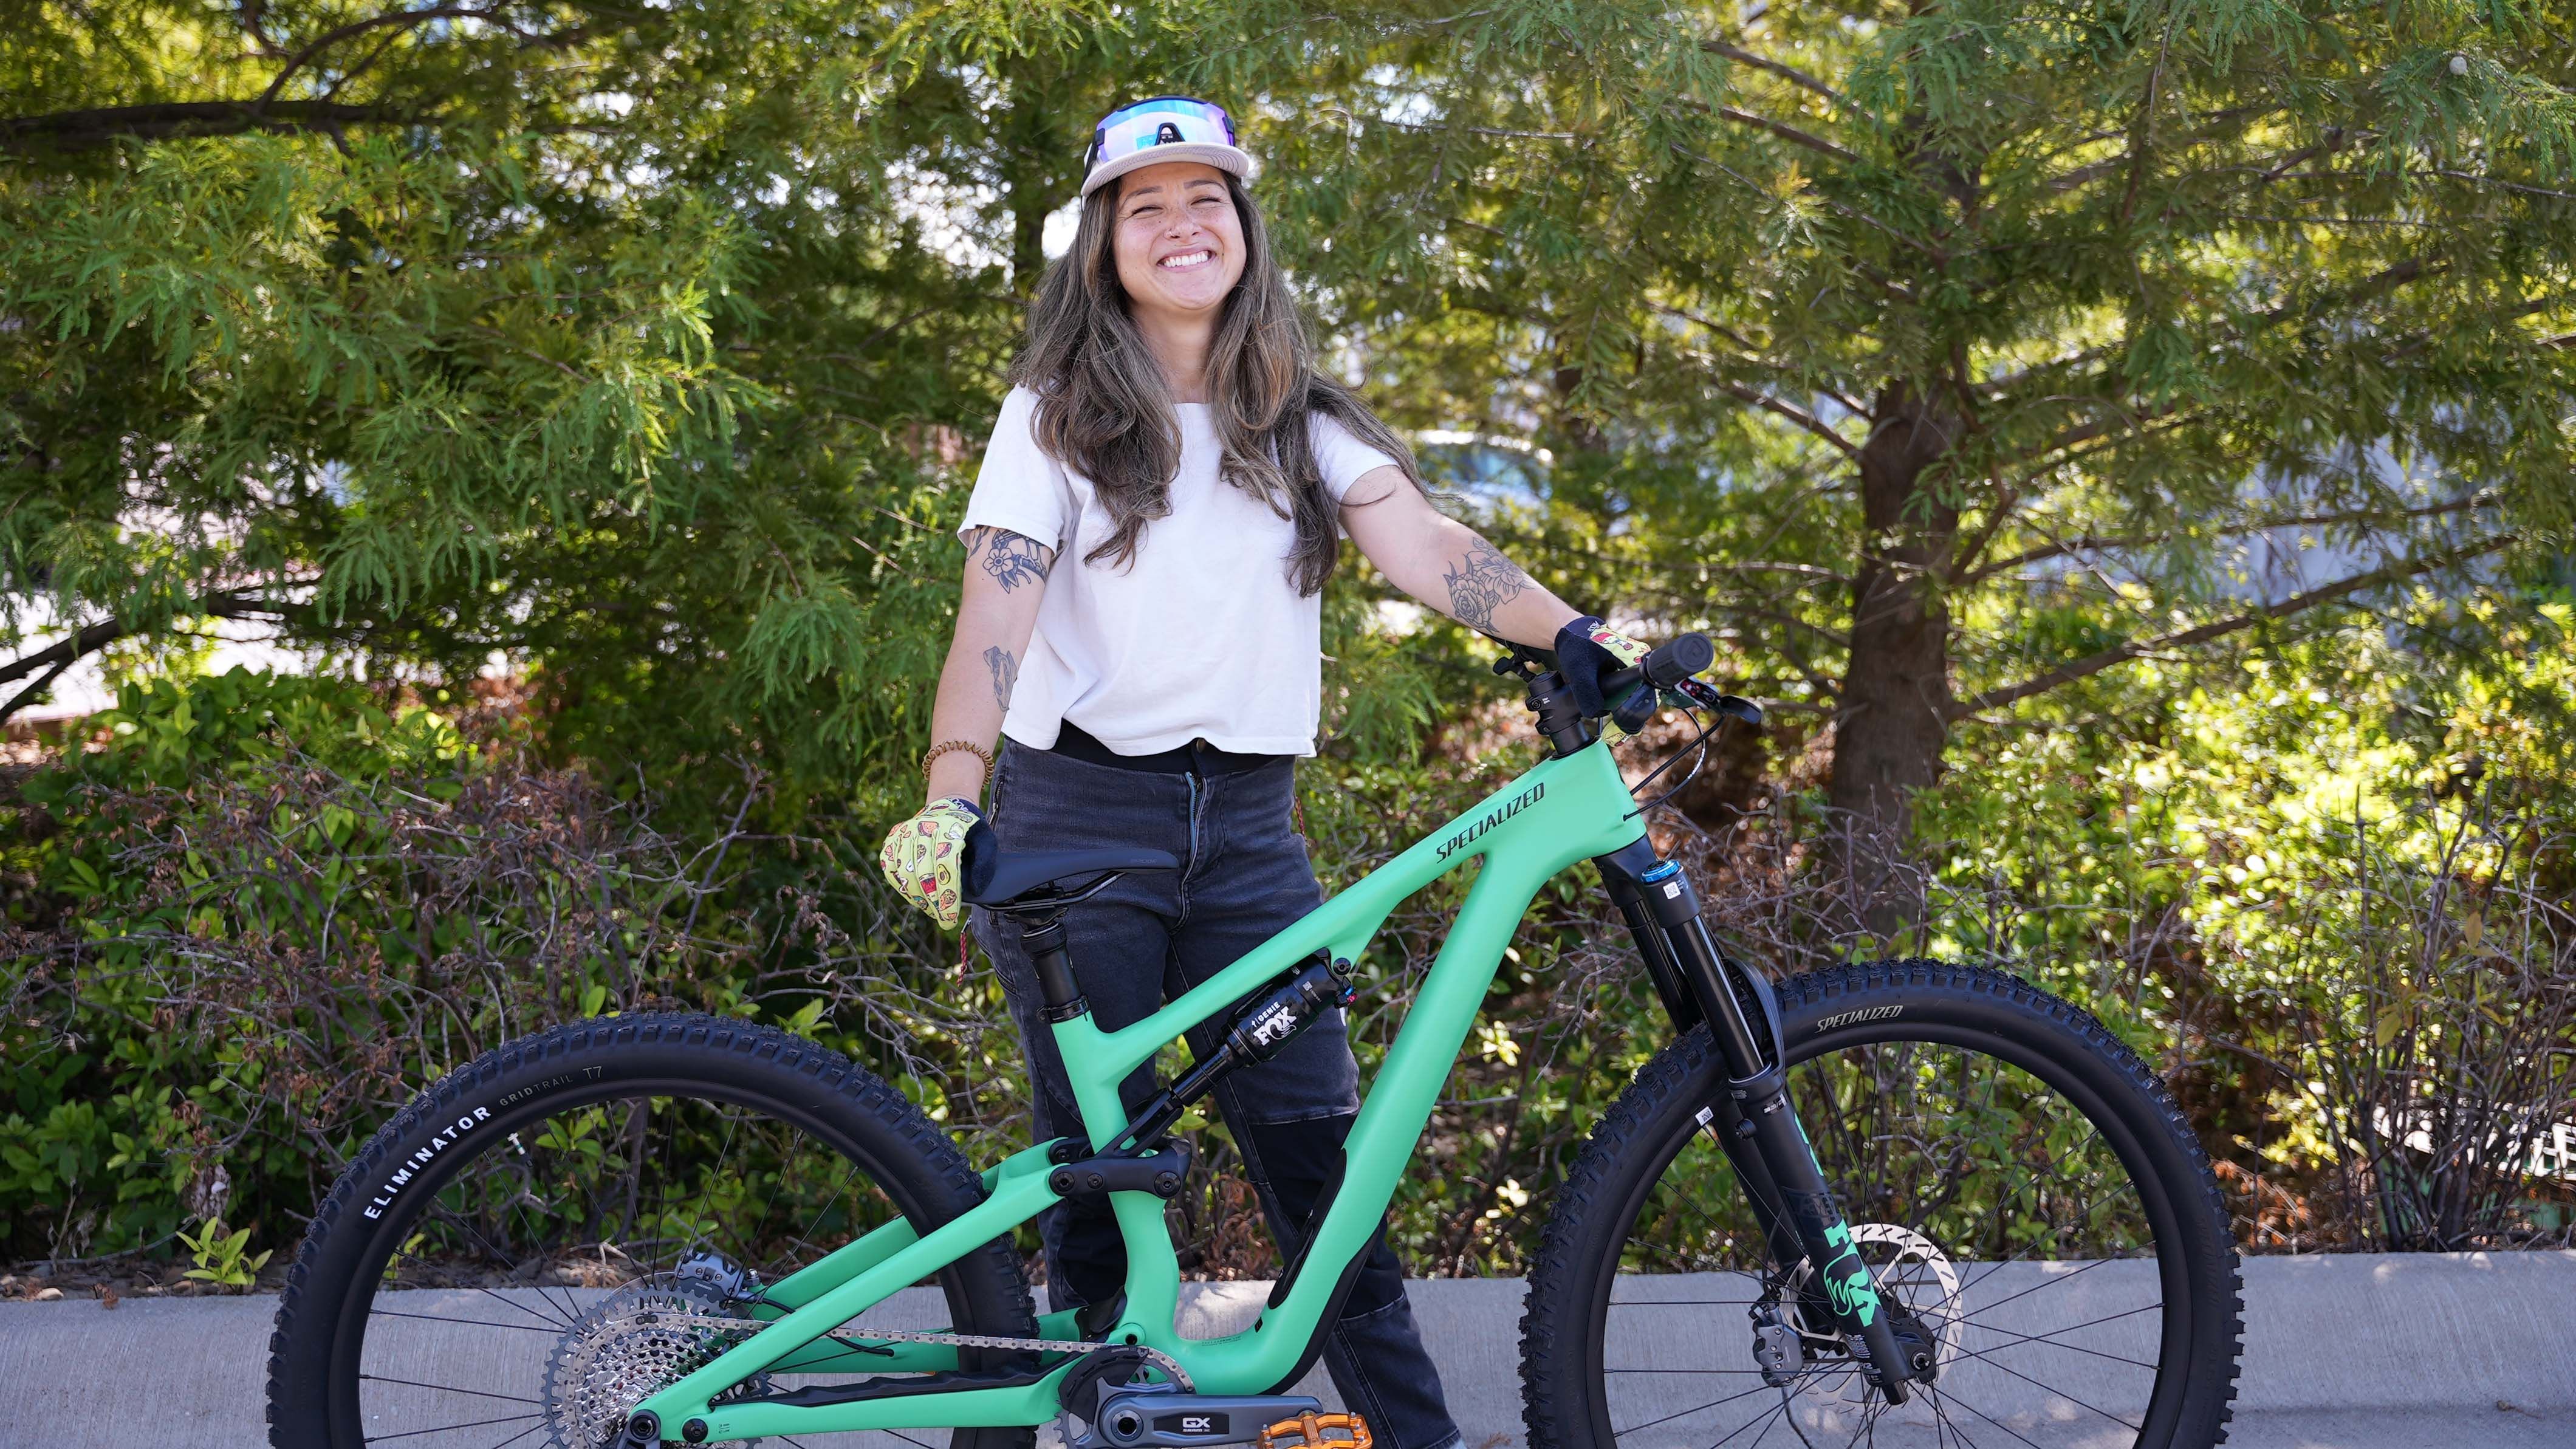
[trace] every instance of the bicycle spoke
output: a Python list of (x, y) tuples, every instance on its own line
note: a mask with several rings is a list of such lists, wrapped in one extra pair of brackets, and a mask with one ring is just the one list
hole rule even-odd
[(361, 1372), (357, 1377), (362, 1381), (383, 1382), (441, 1392), (455, 1393), (527, 1404), (541, 1404), (539, 1400), (522, 1396), (415, 1381), (383, 1375)]
[(2077, 1405), (2097, 1415), (2135, 1431), (2140, 1429), (2140, 1425), (2103, 1410), (2062, 1390), (2041, 1382), (1996, 1360), (1982, 1359), (1987, 1365)]
[(1757, 1424), (1765, 1425), (1763, 1432), (1767, 1434), (1770, 1422), (1786, 1413), (1790, 1401), (1784, 1394), (1779, 1403), (1757, 1420), (1750, 1420), (1711, 1445), (1708, 1449), (1720, 1449), (1750, 1428)]
[(454, 1432), (458, 1430), (531, 1420), (542, 1420), (542, 1415), (531, 1413), (434, 1427), (379, 1437), (368, 1437), (364, 1443), (387, 1443), (428, 1434)]
[(2043, 1449), (2025, 1436), (2014, 1430), (2008, 1425), (1979, 1409), (1974, 1404), (1952, 1392), (1941, 1395), (1944, 1402), (1957, 1404), (2032, 1449)]
[(1764, 1392), (1768, 1386), (1758, 1386), (1704, 1404), (1656, 1419), (1613, 1431), (1613, 1438), (1620, 1437), (1718, 1407), (1745, 1397)]
[(1956, 1436), (1967, 1449), (1978, 1449), (1974, 1442), (1948, 1415), (1944, 1396), (1935, 1385), (1925, 1385), (1925, 1398), (1933, 1408), (1938, 1426), (1936, 1433), (1936, 1445), (1941, 1429)]
[(530, 1435), (541, 1431), (546, 1426), (541, 1422), (532, 1425), (488, 1448), (491, 1449), (505, 1449)]
[(1982, 1332), (2007, 1334), (2014, 1338), (2015, 1342), (1991, 1346), (1973, 1353), (1961, 1352), (1960, 1357), (1983, 1358), (1995, 1352), (2037, 1344), (2091, 1355), (2155, 1371), (2158, 1365), (2092, 1348), (2058, 1341), (2051, 1335), (2027, 1335), (1989, 1325), (1979, 1325)]
[(457, 1325), (501, 1329), (524, 1332), (551, 1333), (553, 1329), (523, 1324), (505, 1324), (479, 1320), (471, 1320), (371, 1307), (369, 1316), (413, 1319)]
[(1954, 1323), (1967, 1324), (2003, 1305), (2017, 1301), (2048, 1288), (2069, 1281), (2107, 1263), (2131, 1260), (2113, 1259), (2097, 1259), (2060, 1274), (2048, 1275), (2038, 1284), (1989, 1303), (1954, 1319)]
[[(2153, 1370), (2157, 1365), (2120, 1342), (2074, 1343), (2078, 1330), (2161, 1312), (2163, 1303), (2095, 1312), (2066, 1327), (2037, 1327), (2011, 1306), (2108, 1262), (2153, 1262), (2154, 1242), (2138, 1189), (2094, 1122), (2034, 1075), (1968, 1047), (1885, 1041), (1832, 1054), (1792, 1069), (1791, 1088), (1830, 1185), (1887, 1300), (1918, 1318), (1948, 1364), (1978, 1363), (2055, 1392), (2002, 1360), (2050, 1347)], [(1720, 1315), (1777, 1300), (1791, 1329), (1818, 1327), (1814, 1303), (1787, 1289), (1741, 1183), (1727, 1170), (1711, 1129), (1686, 1134), (1636, 1218), (1618, 1276), (1608, 1309), (1681, 1311), (1640, 1320), (1621, 1318), (1596, 1372), (1603, 1392), (1641, 1407), (1662, 1396), (1661, 1386), (1759, 1375), (1748, 1350), (1728, 1353)], [(1984, 1439), (2017, 1432), (1948, 1394), (1929, 1399), (1924, 1410), (1890, 1419), (1884, 1399), (1861, 1388), (1860, 1365), (1813, 1347), (1777, 1414), (1728, 1428), (1727, 1449), (1756, 1449), (1784, 1423), (1806, 1449), (1856, 1449), (1904, 1423), (1931, 1430), (1943, 1446), (1982, 1449), (1970, 1417), (1990, 1423)], [(1656, 1297), (1649, 1275), (1711, 1271), (1743, 1274), (1757, 1297)], [(2123, 1396), (2067, 1404), (2135, 1431), (2153, 1384)], [(2014, 1286), (1994, 1275), (2034, 1260), (2080, 1260)], [(1628, 1435), (1759, 1392), (1749, 1389), (1675, 1415), (1649, 1411)], [(1673, 1330), (1710, 1344), (1675, 1363)], [(1860, 1233), (1882, 1222), (1914, 1236)], [(1989, 1304), (1973, 1300), (1996, 1285), (2008, 1289)], [(1995, 1337), (1960, 1341), (1968, 1327)]]

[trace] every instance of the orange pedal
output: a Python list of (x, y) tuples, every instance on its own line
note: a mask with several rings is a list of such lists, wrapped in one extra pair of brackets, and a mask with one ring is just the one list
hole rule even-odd
[(1308, 1413), (1270, 1425), (1261, 1431), (1258, 1441), (1259, 1449), (1371, 1449), (1373, 1438), (1363, 1416), (1349, 1413)]

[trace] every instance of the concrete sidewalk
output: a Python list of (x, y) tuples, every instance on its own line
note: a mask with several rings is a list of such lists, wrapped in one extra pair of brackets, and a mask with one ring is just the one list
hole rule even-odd
[[(2576, 1444), (2576, 1253), (2265, 1257), (2246, 1262), (2247, 1329), (2234, 1443), (2264, 1449), (2568, 1449)], [(261, 1442), (264, 1363), (273, 1297), (127, 1300), (111, 1311), (92, 1301), (0, 1304), (0, 1418), (16, 1440), (58, 1449), (256, 1445)], [(1470, 1449), (1515, 1449), (1522, 1441), (1518, 1368), (1521, 1283), (1500, 1279), (1417, 1281), (1412, 1299)], [(1647, 1323), (1611, 1324), (1620, 1362), (1645, 1362), (1660, 1353), (1697, 1362), (1741, 1359), (1744, 1318), (1714, 1277), (1647, 1279), (1619, 1305), (1647, 1311)], [(1969, 1300), (1998, 1306), (2001, 1342), (2047, 1325), (2012, 1316), (2044, 1303), (2057, 1324), (2088, 1324), (2152, 1281), (2120, 1277), (2137, 1265), (2109, 1264), (2077, 1283), (2056, 1265), (2019, 1265), (1972, 1285)], [(1181, 1327), (1191, 1337), (1228, 1332), (1251, 1321), (1267, 1284), (1191, 1284)], [(2080, 1394), (2082, 1365), (2098, 1361), (2105, 1393), (2118, 1395), (2128, 1327), (2115, 1324), (2049, 1369), (2050, 1387)], [(1985, 1373), (1975, 1343), (1946, 1386), (2027, 1428), (2010, 1379)], [(881, 1326), (932, 1326), (937, 1304), (921, 1291), (868, 1318)], [(1663, 1394), (1685, 1410), (1692, 1390), (1649, 1378), (1617, 1419), (1642, 1423)], [(2076, 1422), (2048, 1442), (2099, 1443)], [(1719, 1437), (1683, 1419), (1675, 1443)], [(1303, 1390), (1333, 1399), (1320, 1371)]]

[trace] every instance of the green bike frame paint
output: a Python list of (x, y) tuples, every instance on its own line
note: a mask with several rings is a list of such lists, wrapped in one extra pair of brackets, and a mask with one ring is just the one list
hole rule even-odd
[[(1224, 1338), (1184, 1340), (1175, 1329), (1180, 1273), (1158, 1197), (1115, 1192), (1111, 1203), (1128, 1255), (1124, 1318), (1104, 1339), (1148, 1345), (1174, 1358), (1202, 1393), (1256, 1395), (1284, 1382), (1302, 1361), (1337, 1293), (1343, 1268), (1364, 1251), (1389, 1203), (1519, 923), (1539, 888), (1559, 871), (1642, 839), (1644, 825), (1608, 748), (1598, 743), (1542, 762), (1156, 1013), (1120, 1031), (1102, 1032), (1087, 1014), (1052, 1026), (1093, 1149), (1105, 1148), (1128, 1122), (1116, 1085), (1166, 1045), (1319, 951), (1355, 961), (1398, 903), (1470, 860), (1483, 863), (1345, 1142), (1346, 1170), (1290, 1292), (1245, 1330)], [(699, 1420), (705, 1442), (867, 1430), (1039, 1425), (1059, 1412), (1057, 1385), (1071, 1359), (1035, 1382), (815, 1406), (709, 1402), (754, 1375), (848, 1368), (848, 1349), (824, 1337), (887, 1298), (1035, 1217), (1059, 1199), (1047, 1184), (1049, 1144), (1037, 1144), (985, 1172), (985, 1201), (925, 1236), (899, 1219), (848, 1244), (766, 1289), (769, 1326), (637, 1406), (658, 1416), (666, 1434)], [(1824, 1274), (1843, 1328), (1885, 1337), (1879, 1299), (1839, 1213), (1827, 1208)], [(959, 1354), (946, 1346), (890, 1344), (868, 1367), (896, 1374), (958, 1368)], [(1044, 1337), (1076, 1338), (1069, 1312), (1042, 1320)]]
[[(1283, 1301), (1245, 1330), (1222, 1339), (1184, 1340), (1174, 1328), (1181, 1277), (1159, 1199), (1143, 1192), (1111, 1197), (1128, 1256), (1125, 1317), (1107, 1338), (1142, 1343), (1172, 1356), (1203, 1393), (1265, 1393), (1298, 1366), (1337, 1290), (1342, 1267), (1363, 1252), (1391, 1200), (1514, 933), (1537, 891), (1560, 870), (1641, 839), (1644, 825), (1609, 750), (1598, 744), (1540, 763), (1155, 1014), (1119, 1031), (1102, 1032), (1086, 1014), (1053, 1027), (1093, 1148), (1104, 1147), (1128, 1120), (1116, 1084), (1172, 1041), (1320, 949), (1356, 961), (1398, 903), (1469, 860), (1483, 863), (1351, 1127), (1345, 1176), (1309, 1248), (1309, 1263)], [(766, 1289), (766, 1297), (787, 1309), (765, 1329), (645, 1401), (669, 1435), (700, 1418), (711, 1441), (880, 1429), (1037, 1425), (1058, 1413), (1055, 1378), (1015, 1388), (982, 1388), (826, 1406), (709, 1403), (752, 1375), (821, 1359), (808, 1346), (905, 1288), (1035, 1217), (1059, 1199), (1048, 1186), (1045, 1144), (1009, 1157), (985, 1174), (986, 1201), (924, 1236), (900, 1220), (863, 1236)], [(957, 1367), (954, 1349), (889, 1344), (895, 1353), (867, 1365), (895, 1373)], [(846, 1367), (847, 1357), (827, 1340), (820, 1346)]]

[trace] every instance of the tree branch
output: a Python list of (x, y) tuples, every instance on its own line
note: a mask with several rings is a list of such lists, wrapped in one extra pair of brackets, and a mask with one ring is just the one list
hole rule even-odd
[[(37, 682), (15, 694), (0, 709), (1, 723), (24, 707), (74, 663), (120, 640), (144, 631), (123, 620), (111, 618), (82, 627), (56, 643), (0, 665), (0, 686), (44, 670)], [(211, 594), (196, 602), (189, 614), (224, 618), (282, 618), (301, 610), (301, 606), (273, 600), (248, 591), (228, 590)], [(294, 587), (299, 581), (285, 581), (269, 587)]]
[(1732, 107), (1720, 105), (1708, 107), (1711, 113), (1723, 119), (1765, 131), (1780, 138), (1849, 164), (1859, 164), (1861, 158), (1855, 153), (1831, 141), (1777, 121)]
[(1731, 395), (1790, 421), (1833, 445), (1846, 456), (1857, 460), (1860, 449), (1806, 410), (1772, 397), (1756, 388), (1723, 377), (1712, 379), (1718, 387)]
[(21, 117), (0, 117), (0, 150), (23, 151), (45, 141), (65, 149), (87, 149), (127, 136), (145, 140), (230, 135), (254, 130), (283, 133), (376, 123), (417, 124), (434, 118), (381, 106), (318, 101), (274, 101), (263, 107), (251, 100), (199, 101), (96, 108)]
[(2039, 446), (2014, 457), (2015, 462), (2028, 463), (2117, 431), (2137, 429), (2185, 410), (2178, 404), (2170, 404), (2136, 413), (2119, 404), (2119, 399), (2103, 398), (2118, 409), (2112, 416), (2102, 417), (2062, 432)]
[(55, 663), (48, 671), (0, 705), (0, 723), (4, 723), (26, 705), (32, 702), (56, 681), (74, 662), (73, 658), (67, 657)]
[(2407, 560), (2333, 583), (2240, 615), (2144, 640), (2133, 640), (2056, 667), (2018, 683), (1986, 691), (1950, 706), (1945, 715), (1950, 720), (2031, 697), (2150, 653), (2193, 646), (2272, 620), (2295, 614), (2381, 584), (2438, 570), (2501, 550), (2517, 541), (2517, 535), (2505, 534), (2419, 560)]
[(2013, 515), (2021, 499), (2019, 487), (1996, 479), (1995, 497), (1986, 517), (1976, 531), (1960, 545), (1942, 571), (1945, 582), (1955, 586), (1962, 582), (1966, 571), (1993, 541)]
[(1842, 107), (1849, 107), (1848, 99), (1828, 83), (1793, 67), (1719, 40), (1706, 40), (1700, 43), (1702, 49), (1784, 78)]
[(1762, 367), (1799, 381), (1801, 385), (1832, 399), (1847, 411), (1857, 416), (1874, 419), (1874, 414), (1834, 387), (1805, 380), (1788, 364), (1762, 355), (1764, 350), (1734, 328), (1686, 309), (1648, 300), (1645, 304), (1652, 310), (1699, 326), (1737, 346), (1743, 353), (1737, 360), (1751, 366)]
[(128, 630), (115, 619), (84, 626), (69, 637), (34, 653), (0, 666), (0, 684), (6, 684), (52, 665), (67, 664), (107, 646), (126, 635)]
[[(2260, 532), (2274, 528), (2331, 526), (2346, 523), (2407, 520), (2450, 514), (2496, 502), (2498, 496), (2489, 490), (2458, 499), (2390, 513), (2372, 509), (2356, 509), (2336, 513), (2249, 520), (2212, 530), (2214, 537)], [(1972, 584), (2023, 565), (2069, 554), (2167, 542), (2178, 535), (2174, 530), (2162, 533), (2124, 536), (2085, 536), (2057, 541), (2022, 552), (1961, 577), (1962, 584)]]
[(341, 41), (374, 29), (390, 26), (409, 28), (433, 19), (497, 19), (497, 12), (465, 6), (450, 5), (392, 12), (347, 23), (326, 31), (287, 58), (262, 94), (253, 104), (254, 109), (264, 111), (269, 108), (295, 73), (320, 52)]

